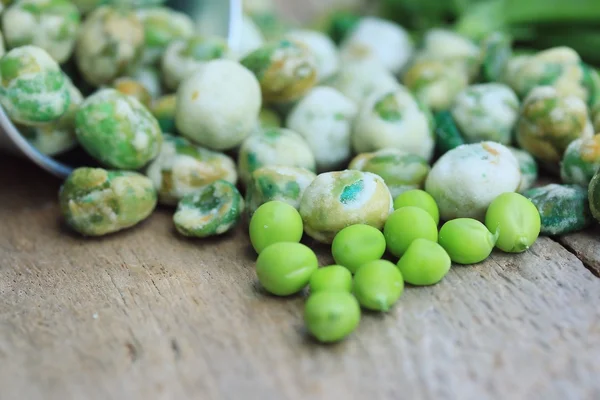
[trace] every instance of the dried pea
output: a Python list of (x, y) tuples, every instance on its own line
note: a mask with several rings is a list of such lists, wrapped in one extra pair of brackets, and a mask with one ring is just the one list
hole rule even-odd
[(587, 187), (593, 177), (600, 167), (600, 133), (590, 138), (583, 138), (577, 139), (570, 143), (565, 152), (561, 164), (560, 174), (563, 183), (570, 184), (576, 184)]

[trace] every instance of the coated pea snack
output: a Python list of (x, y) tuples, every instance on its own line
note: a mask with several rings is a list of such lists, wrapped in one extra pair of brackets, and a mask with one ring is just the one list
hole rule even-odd
[(398, 300), (402, 294), (404, 289), (404, 281), (401, 273), (397, 266), (389, 261), (383, 260), (376, 260), (362, 265), (356, 272), (354, 279), (354, 293), (361, 306), (366, 309), (376, 311), (387, 312)]
[(383, 233), (378, 229), (372, 226), (363, 224), (355, 224), (347, 227), (338, 232), (335, 236), (332, 243), (332, 254), (335, 262), (344, 267), (352, 273), (355, 273), (361, 265), (380, 259), (386, 251), (386, 242)]
[(285, 242), (292, 242), (296, 243), (301, 240), (303, 233), (303, 224), (301, 216), (295, 208), (285, 202), (277, 201), (270, 201), (260, 206), (252, 216), (250, 221), (249, 228), (250, 242), (258, 255), (266, 248), (274, 243)]
[(93, 157), (105, 165), (113, 168), (128, 169), (137, 169), (144, 166), (158, 155), (162, 142), (162, 134), (157, 121), (152, 115), (137, 99), (123, 94), (113, 89), (101, 89), (86, 99), (81, 105), (75, 116), (75, 123), (77, 138), (82, 147)]
[(495, 246), (498, 240), (499, 230), (494, 233), (490, 232), (486, 226), (480, 221), (470, 218), (458, 218), (446, 222), (441, 228), (439, 232), (439, 243), (446, 251), (453, 262), (466, 265), (478, 263), (483, 261), (488, 258)]
[(321, 32), (303, 29), (296, 29), (286, 33), (285, 37), (290, 40), (300, 43), (307, 47), (314, 55), (317, 78), (317, 82), (322, 82), (330, 78), (338, 72), (340, 65), (338, 51), (333, 41), (327, 36)]
[(507, 34), (498, 31), (490, 34), (483, 38), (480, 45), (481, 49), (481, 75), (485, 82), (501, 82), (503, 74), (512, 56), (512, 40)]
[(75, 43), (78, 29), (80, 24), (80, 14), (77, 8), (67, 0), (21, 0), (8, 7), (2, 14), (2, 28), (7, 47), (12, 48), (28, 45), (33, 45), (43, 49), (58, 63), (63, 63), (71, 56)]
[(85, 236), (99, 236), (119, 231), (135, 225), (149, 216), (155, 208), (157, 202), (156, 193), (150, 180), (139, 173), (123, 171), (108, 171), (103, 169), (82, 167), (74, 170), (61, 187), (59, 194), (60, 209), (67, 223), (72, 229)]
[(596, 220), (598, 222), (600, 222), (600, 174), (596, 173), (590, 182), (588, 189), (588, 195), (589, 205), (592, 215)]
[(271, 165), (262, 167), (254, 171), (246, 188), (246, 196), (247, 210), (250, 217), (262, 204), (275, 200), (285, 202), (298, 209), (305, 190), (316, 177), (315, 173), (304, 168), (276, 165)]
[(305, 191), (301, 201), (299, 210), (303, 220), (305, 232), (315, 240), (325, 243), (331, 243), (337, 233), (346, 227), (355, 224), (366, 224), (381, 229), (389, 215), (393, 210), (392, 198), (388, 188), (380, 177), (371, 173), (352, 170), (321, 173), (308, 187)]
[(261, 107), (261, 95), (259, 83), (249, 71), (234, 61), (226, 60), (214, 60), (206, 63), (202, 69), (197, 71), (189, 77), (177, 92), (175, 122), (179, 133), (198, 144), (216, 150), (224, 150), (231, 149), (239, 145), (254, 130)]
[(600, 167), (600, 133), (592, 137), (577, 139), (570, 143), (565, 152), (562, 160), (560, 173), (563, 183), (572, 184), (577, 184), (586, 187)]
[(152, 101), (151, 96), (146, 87), (139, 82), (131, 78), (123, 77), (124, 78), (119, 78), (113, 82), (113, 88), (125, 95), (131, 96), (137, 99), (140, 103), (146, 107), (149, 107)]
[(286, 126), (303, 136), (314, 155), (318, 171), (330, 171), (339, 167), (347, 161), (351, 153), (351, 135), (352, 123), (357, 112), (357, 107), (352, 101), (333, 88), (320, 86), (314, 88), (294, 106), (287, 119)]
[(374, 94), (378, 94), (390, 92), (401, 88), (401, 86), (392, 73), (387, 70), (380, 64), (371, 60), (362, 61), (342, 64), (339, 71), (331, 80), (329, 84), (358, 105), (366, 98)]
[(152, 181), (158, 193), (158, 199), (161, 204), (174, 205), (185, 196), (197, 191), (202, 187), (218, 180), (223, 180), (235, 185), (237, 181), (237, 174), (234, 161), (227, 155), (209, 150), (192, 144), (184, 138), (167, 134), (163, 134), (163, 141), (159, 155), (147, 167), (146, 174)]
[(434, 28), (427, 31), (424, 36), (422, 46), (417, 53), (415, 58), (418, 60), (428, 59), (433, 60), (442, 60), (445, 64), (456, 66), (466, 71), (470, 80), (476, 77), (481, 63), (481, 52), (479, 47), (471, 40), (457, 33), (447, 29), (438, 28)]
[(136, 67), (129, 71), (126, 76), (138, 82), (147, 90), (150, 95), (152, 99), (157, 99), (162, 95), (163, 91), (160, 73), (159, 69), (153, 65), (136, 65)]
[(394, 148), (418, 155), (428, 160), (432, 158), (434, 147), (434, 139), (428, 117), (411, 94), (405, 88), (394, 91), (372, 96), (363, 103), (356, 118), (352, 135), (352, 142), (354, 150), (359, 153), (364, 152), (370, 152), (387, 148)]
[(184, 236), (202, 238), (222, 234), (233, 228), (238, 222), (244, 209), (244, 200), (234, 185), (227, 181), (219, 179), (200, 188), (184, 196), (179, 202), (173, 220), (177, 231)]
[(447, 152), (433, 166), (425, 183), (425, 189), (435, 200), (439, 208), (441, 219), (446, 220), (462, 217), (469, 217), (483, 220), (487, 207), (497, 196), (505, 192), (513, 192), (517, 190), (521, 180), (521, 175), (518, 162), (507, 147), (495, 142), (482, 142), (474, 144), (463, 145)]
[(237, 51), (233, 55), (235, 59), (240, 59), (252, 52), (263, 46), (265, 42), (264, 36), (253, 20), (247, 15), (243, 15), (241, 25), (241, 38), (238, 44)]
[(441, 281), (449, 271), (451, 266), (451, 260), (444, 248), (436, 242), (422, 238), (417, 238), (412, 242), (398, 262), (397, 265), (405, 282), (417, 286), (433, 285)]
[(361, 316), (359, 303), (351, 293), (339, 292), (319, 292), (311, 295), (306, 303), (304, 313), (304, 320), (308, 330), (318, 341), (325, 343), (336, 342), (345, 338), (357, 328)]
[(108, 6), (101, 6), (93, 11), (85, 20), (80, 28), (75, 50), (75, 57), (79, 70), (87, 82), (96, 86), (107, 84), (119, 76), (124, 75), (128, 66), (136, 62), (141, 54), (144, 42), (144, 27), (135, 12), (122, 7), (116, 8)]
[(516, 148), (512, 147), (508, 147), (511, 152), (518, 162), (521, 174), (521, 180), (517, 190), (517, 192), (521, 192), (530, 188), (537, 181), (538, 177), (538, 167), (537, 163), (531, 154), (523, 150)]
[(242, 144), (239, 150), (238, 157), (238, 163), (239, 175), (242, 182), (247, 185), (250, 181), (252, 177), (252, 173), (263, 166), (289, 166), (303, 168), (314, 172), (316, 168), (314, 157), (310, 148), (304, 139), (297, 133), (288, 129), (282, 128), (266, 128), (247, 138)]
[(71, 102), (70, 98), (69, 83), (57, 64), (46, 51), (37, 47), (27, 45), (10, 50), (0, 61), (0, 103), (10, 118), (14, 121), (23, 125), (34, 126), (50, 122), (58, 119), (67, 111)]
[(352, 289), (352, 273), (346, 268), (339, 265), (331, 265), (319, 269), (312, 274), (309, 282), (309, 286), (311, 293), (322, 292), (326, 291), (329, 292), (335, 292), (340, 291), (350, 293)]
[(151, 112), (157, 120), (162, 131), (166, 133), (175, 131), (175, 122), (176, 100), (177, 99), (176, 95), (171, 94), (160, 97), (151, 103), (150, 110)]

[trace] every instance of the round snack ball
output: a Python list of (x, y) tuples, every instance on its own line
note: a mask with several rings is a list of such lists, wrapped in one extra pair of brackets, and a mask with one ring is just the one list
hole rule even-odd
[(298, 210), (301, 198), (305, 190), (316, 177), (315, 173), (303, 168), (275, 165), (258, 168), (252, 174), (252, 179), (250, 180), (246, 189), (246, 199), (248, 215), (252, 216), (256, 209), (263, 204), (274, 200), (286, 202)]
[(410, 245), (404, 254), (397, 263), (399, 269), (405, 282), (417, 286), (433, 285), (441, 281), (451, 268), (451, 259), (442, 246), (436, 242), (422, 238), (416, 238)]
[(485, 223), (488, 229), (492, 232), (498, 232), (499, 236), (495, 246), (504, 252), (517, 253), (525, 251), (536, 241), (539, 235), (541, 226), (541, 220), (540, 215), (535, 205), (528, 199), (522, 195), (517, 193), (504, 193), (497, 197), (490, 205), (486, 213)]
[(352, 289), (352, 273), (346, 268), (339, 265), (330, 265), (317, 270), (312, 274), (309, 282), (309, 286), (311, 293), (321, 292), (325, 291), (332, 292), (341, 291), (350, 293)]
[(314, 155), (318, 171), (331, 171), (341, 166), (351, 155), (351, 131), (352, 123), (358, 110), (355, 104), (335, 89), (328, 87), (315, 87), (294, 106), (287, 118), (286, 126), (303, 136)]
[(166, 133), (175, 131), (175, 122), (176, 100), (177, 96), (172, 94), (159, 97), (159, 98), (152, 102), (150, 109), (151, 112), (157, 120), (162, 131)]
[(422, 238), (437, 242), (438, 238), (438, 234), (437, 225), (428, 212), (420, 208), (411, 206), (403, 207), (396, 210), (390, 215), (385, 224), (383, 233), (385, 238), (388, 251), (398, 257), (403, 255), (414, 240), (418, 238)]
[(44, 49), (59, 64), (68, 60), (73, 51), (80, 22), (80, 13), (73, 3), (67, 0), (20, 0), (7, 8), (2, 14), (2, 30), (8, 49), (26, 45), (33, 45)]
[(162, 142), (162, 134), (157, 121), (147, 109), (133, 97), (125, 95), (113, 89), (101, 89), (84, 100), (77, 112), (75, 118), (75, 123), (77, 138), (82, 147), (93, 157), (105, 165), (113, 168), (124, 169), (138, 169), (144, 166), (158, 155)]
[(212, 151), (192, 144), (184, 138), (163, 133), (163, 143), (159, 154), (147, 167), (146, 174), (152, 181), (158, 193), (159, 204), (174, 205), (185, 196), (190, 194), (209, 184), (218, 180), (223, 180), (235, 185), (237, 181), (237, 173), (234, 161), (228, 156), (222, 153)]
[(320, 292), (310, 295), (305, 305), (304, 315), (304, 319), (308, 332), (320, 342), (326, 343), (337, 342), (345, 338), (356, 329), (359, 323), (361, 314), (359, 304), (355, 297), (351, 294), (346, 292)]
[(239, 145), (254, 129), (261, 107), (261, 98), (260, 87), (255, 77), (246, 69), (236, 62), (227, 60), (214, 60), (208, 62), (199, 70), (186, 79), (177, 92), (177, 106), (175, 116), (176, 127), (182, 135), (203, 146), (216, 150), (224, 150), (231, 149)]
[(397, 210), (403, 207), (410, 206), (418, 207), (429, 213), (437, 226), (439, 223), (439, 210), (434, 198), (430, 194), (423, 190), (418, 189), (415, 189), (404, 192), (394, 199), (394, 209)]
[(123, 94), (134, 97), (143, 105), (148, 108), (151, 104), (152, 98), (146, 87), (139, 82), (131, 78), (127, 77), (123, 77), (115, 80), (112, 85), (114, 89), (115, 89)]
[(287, 40), (283, 40), (275, 42), (268, 43), (244, 57), (240, 63), (254, 73), (260, 83), (263, 98), (265, 102), (282, 103), (294, 101), (302, 96), (315, 85), (317, 78), (317, 73), (315, 57), (308, 47), (295, 41)]
[(404, 290), (404, 281), (401, 273), (397, 266), (391, 262), (386, 260), (376, 260), (362, 265), (356, 272), (354, 276), (354, 294), (362, 307), (369, 310), (387, 312), (397, 302)]
[(343, 266), (348, 269), (351, 273), (355, 273), (360, 266), (368, 262), (380, 259), (385, 252), (386, 246), (385, 238), (382, 232), (378, 229), (368, 225), (362, 224), (354, 224), (343, 229), (335, 235), (332, 244), (332, 254), (336, 263)]
[(305, 232), (315, 240), (325, 243), (331, 243), (338, 232), (348, 226), (356, 224), (368, 224), (380, 230), (393, 209), (391, 195), (383, 180), (375, 174), (353, 170), (346, 170), (319, 174), (305, 191), (301, 201), (299, 210), (303, 220)]
[(573, 140), (587, 136), (588, 114), (587, 107), (584, 101), (575, 96), (563, 96), (554, 88), (550, 86), (541, 86), (533, 89), (525, 99), (522, 106), (517, 128), (517, 139), (519, 146), (541, 161), (551, 166), (558, 165), (567, 147)]
[(56, 62), (42, 49), (32, 46), (23, 46), (11, 50), (0, 59), (0, 103), (10, 118), (14, 122), (29, 126), (33, 126), (57, 120), (69, 109), (70, 100), (69, 82)]
[(223, 234), (233, 228), (239, 221), (244, 208), (244, 201), (241, 195), (234, 185), (224, 180), (216, 180), (185, 196), (180, 200), (173, 218), (174, 224), (178, 232), (184, 236), (201, 238)]
[(375, 94), (381, 94), (400, 89), (401, 85), (391, 72), (387, 70), (380, 64), (371, 60), (362, 61), (342, 64), (339, 71), (331, 80), (329, 84), (358, 105), (367, 98)]
[(236, 59), (240, 59), (264, 45), (265, 41), (264, 36), (252, 18), (247, 15), (243, 15), (240, 29), (241, 31), (240, 39), (238, 43), (237, 50), (233, 56)]
[(590, 182), (588, 189), (588, 193), (589, 207), (593, 216), (597, 222), (600, 222), (600, 174), (597, 172)]
[(85, 236), (99, 236), (129, 228), (148, 217), (154, 209), (157, 203), (156, 193), (150, 180), (139, 173), (124, 171), (108, 171), (103, 169), (82, 167), (74, 170), (69, 176), (61, 187), (59, 193), (59, 201), (61, 212), (67, 223), (71, 228)]
[(500, 193), (516, 191), (521, 179), (519, 164), (508, 148), (498, 143), (492, 142), (483, 142), (474, 144), (463, 145), (451, 150), (438, 159), (432, 168), (425, 183), (425, 189), (435, 200), (439, 208), (441, 219), (446, 220), (462, 217), (469, 217), (483, 220), (487, 207)]
[(521, 174), (521, 180), (517, 190), (517, 192), (521, 192), (530, 188), (537, 181), (538, 177), (538, 168), (537, 163), (531, 154), (523, 150), (512, 147), (508, 147), (517, 160), (518, 162)]
[(249, 234), (252, 246), (258, 254), (271, 244), (282, 242), (299, 242), (303, 234), (303, 224), (301, 216), (295, 208), (285, 202), (277, 201), (270, 201), (260, 206), (253, 214), (249, 224)]
[(469, 143), (484, 141), (493, 141), (504, 144), (510, 144), (514, 127), (518, 118), (519, 100), (517, 96), (508, 86), (498, 83), (485, 83), (470, 86), (459, 93), (455, 99), (451, 111), (453, 117), (465, 140)]
[(372, 60), (378, 62), (393, 74), (398, 74), (409, 60), (412, 55), (414, 46), (410, 37), (407, 31), (399, 25), (385, 19), (374, 17), (363, 17), (349, 33), (340, 45), (340, 55), (343, 62), (348, 63), (355, 62), (361, 60)]
[(256, 269), (258, 278), (262, 286), (270, 293), (279, 296), (288, 296), (296, 293), (302, 290), (309, 282), (312, 275), (318, 268), (318, 261), (314, 252), (309, 248), (301, 243), (289, 242), (281, 242), (272, 244), (267, 247), (260, 253), (256, 262)]
[(595, 174), (600, 168), (600, 134), (597, 134), (590, 138), (583, 138), (577, 139), (570, 143), (565, 152), (562, 160), (560, 173), (562, 182), (569, 184), (576, 184), (587, 187)]
[(223, 38), (216, 37), (193, 36), (172, 41), (167, 47), (161, 59), (161, 68), (163, 75), (163, 79), (167, 88), (173, 90), (177, 90), (181, 83), (187, 78), (195, 73), (204, 65), (211, 60), (225, 58), (228, 53), (227, 43)]
[(137, 65), (127, 73), (127, 76), (141, 84), (148, 92), (152, 99), (157, 99), (162, 95), (163, 87), (162, 89), (161, 75), (158, 67), (151, 65)]
[(238, 157), (238, 161), (239, 175), (242, 182), (246, 185), (250, 182), (253, 172), (261, 167), (272, 165), (297, 167), (306, 169), (310, 171), (315, 171), (315, 160), (310, 148), (304, 139), (297, 133), (288, 129), (282, 128), (266, 128), (248, 137), (242, 144), (239, 150)]
[(144, 28), (134, 11), (124, 7), (115, 8), (108, 6), (100, 6), (90, 13), (81, 26), (78, 35), (75, 51), (75, 59), (79, 70), (86, 81), (90, 84), (100, 86), (109, 83), (126, 72), (127, 67), (135, 63), (139, 57), (143, 48), (144, 40)]
[(502, 75), (505, 70), (512, 55), (512, 38), (505, 32), (496, 31), (485, 35), (482, 39), (480, 47), (481, 67), (481, 76), (485, 82), (501, 82)]
[(415, 58), (422, 59), (432, 59), (441, 60), (447, 64), (460, 66), (466, 70), (470, 79), (475, 79), (479, 73), (481, 53), (480, 47), (470, 39), (449, 29), (439, 28), (431, 28), (424, 34), (422, 48)]
[(446, 251), (453, 262), (466, 265), (478, 263), (483, 261), (488, 258), (497, 242), (499, 231), (497, 230), (495, 234), (491, 233), (485, 225), (479, 221), (471, 218), (458, 218), (446, 222), (441, 228), (439, 234), (439, 243)]
[(299, 42), (308, 48), (313, 54), (315, 58), (315, 63), (317, 78), (317, 82), (322, 82), (328, 79), (337, 73), (340, 64), (338, 52), (336, 45), (328, 36), (323, 33), (317, 31), (304, 29), (296, 29), (286, 33), (285, 38), (289, 40)]
[(406, 89), (402, 88), (395, 91), (374, 95), (361, 104), (358, 114), (355, 120), (352, 135), (352, 145), (356, 153), (369, 152), (389, 148), (394, 148), (418, 155), (429, 161), (432, 157), (435, 143), (433, 133), (430, 126), (427, 114), (421, 108), (415, 99)]

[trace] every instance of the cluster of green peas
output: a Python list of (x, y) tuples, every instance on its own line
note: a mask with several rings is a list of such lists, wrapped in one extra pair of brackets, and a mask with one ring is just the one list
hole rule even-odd
[[(394, 210), (385, 223), (383, 231), (367, 224), (356, 224), (345, 227), (336, 234), (331, 245), (331, 251), (335, 264), (319, 268), (317, 257), (311, 248), (301, 242), (304, 230), (302, 217), (296, 209), (285, 202), (271, 201), (260, 206), (250, 220), (249, 231), (251, 242), (258, 255), (256, 270), (258, 278), (265, 290), (277, 296), (288, 296), (300, 292), (308, 285), (310, 293), (304, 308), (304, 320), (309, 333), (320, 342), (335, 342), (344, 339), (358, 327), (361, 316), (361, 308), (376, 312), (388, 312), (401, 297), (406, 283), (415, 286), (427, 286), (439, 283), (450, 270), (452, 262), (459, 264), (474, 264), (484, 261), (495, 247), (505, 252), (514, 253), (523, 252), (535, 242), (540, 233), (541, 220), (539, 212), (533, 203), (521, 194), (508, 192), (496, 197), (487, 210), (484, 223), (472, 218), (458, 218), (445, 222), (439, 230), (439, 209), (433, 197), (423, 190), (412, 189), (394, 198)], [(396, 265), (388, 259), (398, 259)]]

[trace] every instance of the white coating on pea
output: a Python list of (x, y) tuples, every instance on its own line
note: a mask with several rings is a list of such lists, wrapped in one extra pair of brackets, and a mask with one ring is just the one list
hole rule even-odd
[(472, 41), (468, 38), (450, 30), (442, 28), (432, 28), (425, 33), (423, 40), (422, 47), (416, 55), (416, 59), (433, 59), (440, 60), (447, 64), (451, 64), (463, 68), (467, 71), (470, 80), (476, 77), (479, 70), (481, 59), (480, 48)]
[(521, 192), (530, 188), (537, 181), (538, 177), (538, 167), (537, 163), (535, 159), (531, 154), (524, 150), (513, 147), (507, 146), (508, 148), (516, 158), (518, 162), (521, 174), (521, 180), (518, 187), (517, 192)]
[(365, 98), (369, 97), (374, 94), (380, 94), (402, 88), (400, 84), (394, 75), (377, 62), (369, 60), (341, 64), (339, 72), (330, 80), (329, 84), (358, 105), (363, 102)]
[(339, 69), (340, 65), (338, 50), (334, 42), (325, 34), (317, 31), (305, 29), (295, 29), (286, 33), (286, 38), (303, 44), (311, 50), (315, 58), (315, 64), (317, 75), (317, 82), (323, 82), (337, 73)]

